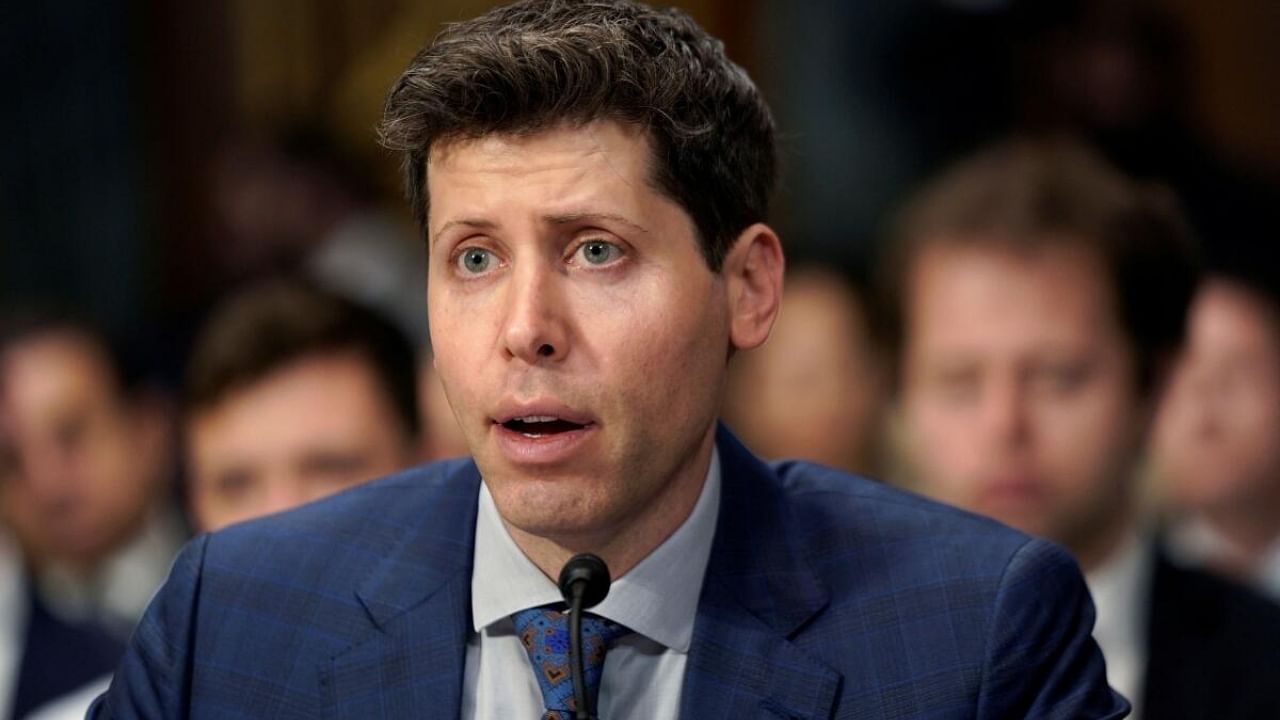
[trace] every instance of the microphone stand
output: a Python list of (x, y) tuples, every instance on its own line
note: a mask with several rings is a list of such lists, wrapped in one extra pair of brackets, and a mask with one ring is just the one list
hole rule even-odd
[(570, 559), (561, 570), (558, 585), (569, 608), (570, 661), (575, 703), (575, 720), (597, 720), (594, 704), (588, 696), (586, 687), (582, 641), (582, 611), (594, 606), (604, 599), (608, 592), (611, 580), (607, 566), (599, 557), (592, 554), (579, 554)]
[(581, 618), (583, 610), (583, 592), (587, 583), (579, 581), (571, 585), (571, 598), (569, 602), (570, 661), (575, 702), (575, 720), (596, 720), (595, 708), (589, 704), (586, 688), (582, 641)]

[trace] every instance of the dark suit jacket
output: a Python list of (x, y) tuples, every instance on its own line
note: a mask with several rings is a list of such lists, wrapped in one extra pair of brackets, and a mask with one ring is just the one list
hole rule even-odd
[[(721, 429), (722, 502), (687, 664), (681, 716), (695, 720), (758, 718), (1122, 718), (1128, 707), (1105, 683), (1103, 660), (1091, 636), (1093, 609), (1079, 570), (1064, 550), (985, 520), (858, 478), (808, 464), (763, 465)], [(454, 461), (416, 469), (289, 513), (196, 539), (184, 552), (136, 633), (124, 663), (90, 717), (450, 718), (458, 715), (470, 618), (470, 579), (479, 474), (471, 461)]]
[(120, 661), (125, 649), (121, 642), (96, 625), (63, 620), (50, 610), (34, 589), (34, 582), (28, 582), (26, 588), (26, 606), (27, 616), (21, 655), (11, 708), (0, 708), (0, 717), (23, 718), (28, 713), (109, 673)]
[(1150, 720), (1253, 720), (1274, 720), (1280, 717), (1280, 607), (1245, 588), (1203, 572), (1180, 568), (1158, 553), (1152, 583), (1149, 624), (1148, 661), (1143, 714)]

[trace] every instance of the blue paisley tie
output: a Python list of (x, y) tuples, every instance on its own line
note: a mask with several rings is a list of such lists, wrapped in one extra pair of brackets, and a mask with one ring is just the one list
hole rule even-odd
[[(569, 616), (565, 611), (551, 607), (537, 607), (514, 613), (512, 617), (518, 635), (528, 655), (543, 696), (545, 711), (541, 720), (572, 720), (575, 707), (570, 660)], [(591, 705), (595, 706), (598, 697), (603, 666), (607, 649), (618, 638), (631, 632), (627, 627), (584, 612), (582, 618), (584, 680)]]

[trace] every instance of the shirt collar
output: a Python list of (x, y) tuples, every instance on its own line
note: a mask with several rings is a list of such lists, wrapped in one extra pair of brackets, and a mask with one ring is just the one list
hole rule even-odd
[[(718, 450), (714, 449), (700, 496), (687, 520), (665, 541), (624, 576), (613, 581), (608, 596), (590, 612), (621, 624), (677, 652), (689, 651), (697, 607), (718, 516), (721, 478)], [(518, 611), (563, 600), (557, 587), (519, 549), (506, 531), (488, 488), (482, 482), (478, 510), (471, 590), (472, 613), (476, 632)]]
[(1146, 599), (1146, 590), (1152, 571), (1153, 549), (1140, 532), (1133, 531), (1127, 534), (1118, 550), (1101, 565), (1086, 574), (1086, 582), (1098, 612), (1094, 636), (1113, 637), (1124, 642), (1140, 641)]
[[(1246, 554), (1213, 525), (1200, 516), (1192, 515), (1173, 523), (1165, 535), (1166, 547), (1173, 559), (1183, 564), (1194, 566), (1211, 567), (1217, 562), (1225, 561), (1235, 563)], [(1252, 567), (1251, 579), (1255, 588), (1275, 599), (1280, 599), (1280, 536), (1277, 536)]]
[(155, 592), (164, 582), (174, 558), (184, 543), (186, 532), (175, 512), (165, 511), (150, 515), (141, 529), (128, 542), (87, 575), (65, 565), (53, 564), (44, 569), (36, 580), (38, 590), (43, 600), (59, 614), (68, 619), (94, 621), (131, 627), (138, 622)]
[(1093, 636), (1105, 656), (1109, 682), (1138, 708), (1145, 674), (1146, 658), (1145, 633), (1149, 603), (1150, 584), (1154, 567), (1154, 548), (1146, 534), (1134, 528), (1127, 533), (1120, 547), (1101, 565), (1086, 574), (1085, 579), (1097, 610)]

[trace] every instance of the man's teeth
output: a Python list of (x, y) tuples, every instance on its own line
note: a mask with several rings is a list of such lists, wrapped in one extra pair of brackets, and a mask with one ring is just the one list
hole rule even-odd
[(531, 415), (513, 418), (502, 425), (527, 437), (536, 438), (566, 432), (583, 427), (582, 424), (566, 420), (556, 416)]

